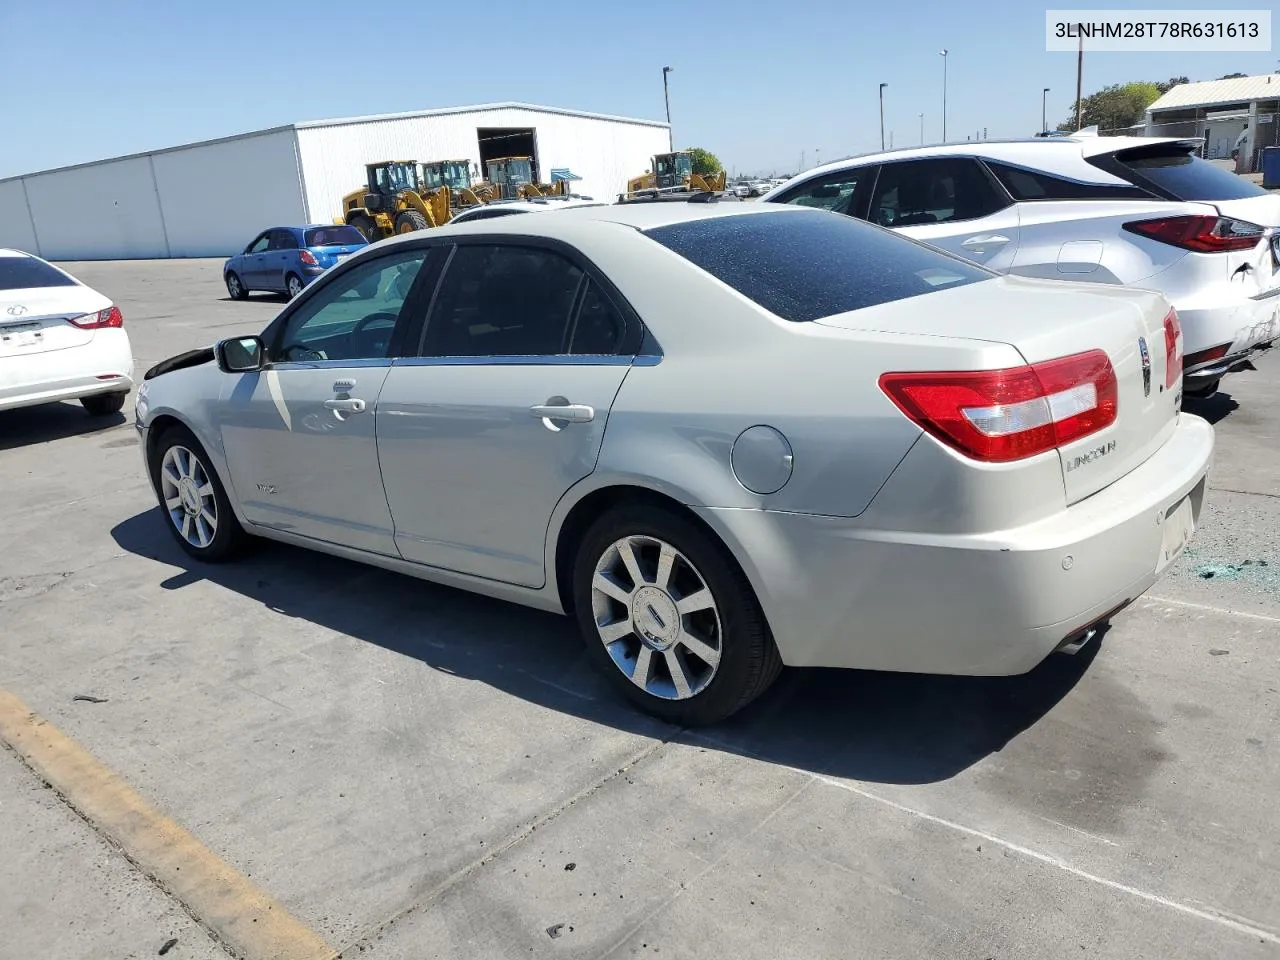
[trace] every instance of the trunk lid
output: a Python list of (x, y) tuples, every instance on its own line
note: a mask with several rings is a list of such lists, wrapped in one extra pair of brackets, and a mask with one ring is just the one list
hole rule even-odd
[(364, 248), (367, 244), (349, 244), (347, 245), (330, 245), (309, 247), (310, 252), (315, 256), (320, 266), (326, 269), (345, 259), (349, 256)]
[(1113, 425), (1058, 449), (1067, 503), (1074, 503), (1104, 488), (1140, 465), (1164, 444), (1175, 428), (1180, 402), (1181, 382), (1166, 390), (1166, 349), (1163, 322), (1170, 305), (1159, 293), (1109, 285), (1005, 277), (814, 321), (819, 324), (853, 330), (868, 330), (983, 340), (1011, 345), (1029, 365), (1099, 348), (1107, 353), (1117, 377), (1117, 417)]
[(87, 287), (77, 285), (16, 290), (0, 290), (0, 358), (10, 358), (81, 346), (92, 341), (94, 333), (71, 324), (68, 320), (111, 307), (111, 301)]

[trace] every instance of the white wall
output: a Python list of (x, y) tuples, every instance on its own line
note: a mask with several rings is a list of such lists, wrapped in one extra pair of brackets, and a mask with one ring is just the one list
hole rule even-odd
[(0, 247), (4, 247), (22, 250), (26, 252), (39, 254), (32, 222), (26, 203), (21, 179), (0, 182)]
[(135, 259), (167, 256), (160, 207), (151, 175), (149, 158), (142, 156), (24, 177), (42, 256), (48, 259)]
[(309, 216), (315, 222), (332, 221), (341, 211), (341, 197), (365, 182), (365, 164), (390, 159), (428, 161), (464, 158), (477, 165), (479, 160), (478, 127), (534, 127), (541, 176), (548, 178), (551, 167), (567, 167), (584, 180), (572, 184), (573, 191), (609, 201), (625, 190), (626, 180), (649, 169), (652, 155), (668, 150), (667, 128), (518, 108), (499, 109), (388, 119), (297, 129)]
[(279, 131), (154, 154), (152, 159), (168, 237), (169, 257), (221, 256), (240, 251), (261, 230), (272, 225), (292, 225), (306, 223), (293, 129)]

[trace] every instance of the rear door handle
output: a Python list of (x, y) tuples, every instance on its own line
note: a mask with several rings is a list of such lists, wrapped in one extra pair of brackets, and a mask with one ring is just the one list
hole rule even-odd
[(996, 234), (990, 235), (979, 235), (971, 237), (962, 242), (961, 246), (966, 249), (973, 250), (981, 250), (990, 247), (996, 247), (1006, 244), (1010, 242), (1008, 237)]
[(529, 407), (531, 415), (539, 419), (555, 421), (564, 421), (572, 423), (584, 423), (592, 421), (595, 415), (594, 408), (588, 405), (576, 404), (543, 404)]
[(365, 411), (366, 407), (366, 403), (363, 399), (355, 398), (336, 398), (324, 401), (325, 407), (338, 413), (361, 413)]

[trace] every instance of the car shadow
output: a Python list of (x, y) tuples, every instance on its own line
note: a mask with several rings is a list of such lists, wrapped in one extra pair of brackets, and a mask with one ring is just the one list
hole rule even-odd
[(125, 424), (129, 421), (124, 412), (95, 417), (90, 416), (78, 402), (58, 402), (0, 412), (0, 451), (13, 449), (73, 437), (100, 434)]
[(1215, 425), (1239, 408), (1239, 403), (1229, 394), (1218, 391), (1208, 398), (1184, 397), (1182, 409), (1187, 412), (1200, 417)]
[(1084, 676), (1100, 644), (1095, 641), (1075, 656), (1052, 656), (1027, 675), (1008, 678), (971, 678), (810, 669), (785, 671), (776, 686), (748, 708), (713, 728), (682, 730), (649, 718), (632, 708), (587, 664), (573, 621), (314, 552), (263, 541), (238, 563), (203, 565), (186, 555), (172, 539), (157, 508), (118, 524), (111, 532), (121, 549), (182, 569), (160, 584), (173, 591), (205, 579), (284, 615), (316, 624), (318, 636), (333, 630), (417, 660), (436, 670), (478, 681), (542, 707), (642, 735), (689, 743), (826, 775), (886, 783), (909, 784), (944, 781), (1006, 745), (1045, 716)]

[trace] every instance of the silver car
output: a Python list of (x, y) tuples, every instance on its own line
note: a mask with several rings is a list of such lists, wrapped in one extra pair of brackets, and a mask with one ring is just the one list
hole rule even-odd
[(528, 214), (419, 232), (373, 245), (312, 284), (263, 331), (160, 363), (138, 391), (137, 428), (164, 522), (188, 554), (206, 561), (228, 560), (254, 534), (577, 618), (589, 655), (639, 706), (669, 721), (694, 725), (723, 719), (767, 689), (784, 664), (976, 675), (1021, 674), (1058, 649), (1076, 650), (1095, 627), (1148, 589), (1188, 541), (1200, 512), (1214, 440), (1207, 422), (1179, 411), (1181, 341), (1176, 316), (1158, 293), (1005, 277), (880, 228), (829, 212), (769, 205), (692, 202), (617, 205)]

